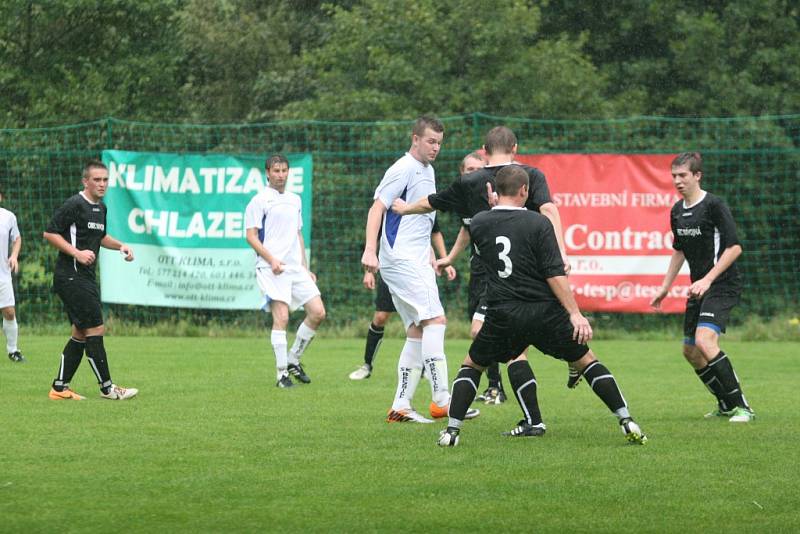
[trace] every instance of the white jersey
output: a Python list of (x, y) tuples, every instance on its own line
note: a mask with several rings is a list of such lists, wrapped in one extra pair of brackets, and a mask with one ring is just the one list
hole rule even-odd
[(18, 228), (16, 216), (10, 211), (4, 208), (0, 208), (0, 277), (4, 279), (10, 279), (11, 273), (8, 264), (9, 255), (12, 244), (21, 236)]
[[(301, 266), (303, 253), (301, 249), (298, 234), (302, 227), (301, 206), (301, 198), (296, 194), (286, 191), (282, 194), (270, 187), (254, 196), (248, 204), (245, 213), (245, 225), (246, 229), (257, 228), (260, 241), (269, 252), (287, 266)], [(268, 263), (260, 256), (256, 254), (256, 267), (269, 267)]]
[(402, 198), (409, 204), (436, 192), (434, 168), (430, 164), (424, 165), (407, 152), (403, 157), (396, 161), (386, 172), (375, 192), (374, 199), (378, 199), (388, 208), (383, 221), (379, 258), (380, 265), (398, 260), (409, 260), (428, 263), (430, 258), (430, 239), (435, 213), (401, 216), (390, 210), (392, 203), (396, 198)]

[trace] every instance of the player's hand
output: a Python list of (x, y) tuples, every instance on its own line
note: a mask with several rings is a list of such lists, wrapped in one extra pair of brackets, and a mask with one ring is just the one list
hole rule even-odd
[(88, 266), (94, 263), (95, 259), (95, 255), (93, 251), (89, 250), (78, 250), (74, 255), (75, 260), (84, 266)]
[(448, 281), (453, 281), (456, 277), (457, 273), (455, 268), (453, 266), (449, 265), (444, 268), (444, 272), (446, 276)]
[(440, 270), (446, 267), (451, 266), (453, 261), (451, 257), (447, 255), (435, 261), (434, 266), (435, 269)]
[(491, 183), (487, 181), (486, 185), (487, 193), (487, 199), (490, 207), (496, 206), (498, 202), (498, 195), (494, 191)]
[(9, 268), (12, 273), (18, 273), (19, 269), (18, 261), (17, 258), (12, 256), (8, 258), (8, 264)]
[(368, 271), (366, 271), (363, 278), (362, 283), (365, 288), (372, 291), (375, 287), (375, 282), (376, 282), (374, 274)]
[(405, 211), (407, 206), (407, 204), (404, 200), (400, 198), (396, 198), (393, 202), (391, 208), (393, 211), (400, 215), (406, 215)]
[(307, 271), (313, 282), (316, 283), (317, 279), (317, 277), (315, 273), (307, 269)]
[(577, 341), (579, 344), (583, 344), (592, 339), (593, 334), (592, 329), (587, 319), (579, 312), (570, 314), (570, 321), (574, 327), (573, 334), (573, 339)]
[(276, 259), (272, 259), (270, 262), (270, 267), (272, 271), (275, 275), (277, 275), (281, 274), (284, 270), (285, 266), (283, 263)]
[(134, 260), (134, 256), (132, 248), (131, 248), (127, 245), (122, 244), (120, 248), (120, 253), (124, 256), (124, 260), (128, 262), (130, 262)]
[(650, 303), (650, 306), (657, 310), (660, 310), (663, 299), (667, 296), (669, 290), (661, 288), (658, 294), (654, 296)]
[(711, 284), (712, 283), (703, 278), (698, 280), (691, 285), (689, 289), (689, 294), (691, 297), (700, 298), (707, 292)]
[(377, 273), (379, 266), (378, 260), (377, 256), (375, 252), (366, 248), (362, 256), (361, 262), (364, 268), (369, 272), (373, 273)]

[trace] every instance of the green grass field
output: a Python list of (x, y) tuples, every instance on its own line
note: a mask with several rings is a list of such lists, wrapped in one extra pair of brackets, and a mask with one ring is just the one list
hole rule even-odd
[[(800, 344), (727, 342), (727, 348), (758, 419), (743, 426), (701, 417), (714, 406), (712, 400), (680, 355), (679, 342), (594, 342), (593, 349), (618, 378), (633, 413), (651, 439), (644, 447), (627, 446), (613, 417), (584, 383), (575, 392), (565, 389), (565, 364), (531, 352), (547, 434), (539, 439), (513, 440), (498, 435), (516, 424), (521, 412), (513, 400), (501, 406), (483, 407), (481, 417), (466, 424), (459, 448), (442, 450), (434, 444), (443, 423), (432, 425), (388, 424), (383, 421), (394, 392), (399, 339), (385, 340), (372, 379), (351, 383), (346, 375), (360, 363), (364, 342), (356, 339), (325, 340), (324, 329), (304, 359), (313, 384), (282, 391), (274, 387), (274, 360), (265, 338), (230, 339), (109, 337), (106, 342), (113, 375), (118, 384), (140, 388), (140, 396), (129, 403), (100, 400), (91, 370), (84, 361), (72, 387), (89, 398), (83, 402), (50, 402), (46, 395), (66, 336), (21, 338), (28, 365), (0, 364), (0, 532), (196, 531), (511, 531), (786, 532), (798, 529), (800, 416), (796, 410)], [(452, 379), (468, 343), (450, 339), (447, 344)], [(421, 412), (431, 399), (427, 382), (421, 382), (415, 403)]]

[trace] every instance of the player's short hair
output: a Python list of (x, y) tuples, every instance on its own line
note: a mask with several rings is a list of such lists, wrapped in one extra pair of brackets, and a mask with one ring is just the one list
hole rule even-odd
[(101, 161), (96, 159), (87, 161), (84, 167), (82, 173), (83, 179), (87, 179), (91, 170), (98, 168), (108, 170), (107, 166)]
[(510, 128), (503, 126), (498, 126), (491, 129), (486, 135), (484, 147), (487, 154), (491, 155), (498, 151), (506, 153), (511, 153), (515, 145), (517, 145), (517, 138)]
[(703, 171), (703, 164), (702, 155), (698, 152), (683, 152), (674, 158), (671, 165), (673, 167), (682, 166), (688, 163), (690, 172), (694, 174)]
[(529, 186), (529, 177), (527, 172), (521, 167), (517, 165), (508, 165), (499, 171), (494, 179), (498, 196), (515, 196), (519, 190), (524, 185)]
[(268, 170), (274, 166), (280, 163), (285, 163), (289, 168), (289, 161), (284, 155), (280, 154), (273, 154), (266, 159), (265, 166), (265, 170), (269, 171)]
[(464, 157), (459, 165), (459, 174), (463, 174), (466, 167), (466, 161), (469, 159), (474, 159), (485, 162), (486, 160), (484, 156), (479, 151), (475, 151), (468, 154)]
[(429, 128), (435, 132), (440, 133), (444, 133), (444, 124), (436, 117), (428, 115), (422, 115), (416, 120), (411, 133), (418, 136), (424, 135), (426, 129)]

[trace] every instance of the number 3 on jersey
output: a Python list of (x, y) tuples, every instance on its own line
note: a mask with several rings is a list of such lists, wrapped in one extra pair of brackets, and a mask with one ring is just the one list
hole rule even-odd
[(495, 242), (502, 246), (502, 250), (498, 252), (498, 259), (503, 262), (505, 268), (501, 271), (497, 271), (500, 278), (507, 278), (512, 274), (513, 266), (511, 260), (508, 255), (510, 251), (511, 245), (509, 238), (505, 236), (497, 236)]

